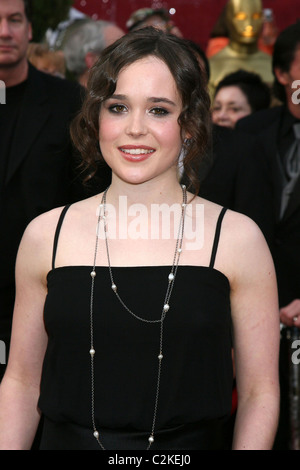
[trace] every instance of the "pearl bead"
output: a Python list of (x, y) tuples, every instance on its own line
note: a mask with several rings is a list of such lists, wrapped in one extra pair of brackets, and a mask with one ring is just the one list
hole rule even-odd
[(183, 185), (181, 185), (182, 189), (186, 189), (186, 187), (183, 183)]
[(169, 281), (173, 281), (174, 279), (174, 274), (172, 273), (170, 273), (168, 277)]
[(161, 360), (163, 359), (163, 355), (161, 353), (158, 355), (158, 359)]
[(96, 430), (93, 434), (96, 439), (100, 438), (99, 437), (99, 432), (97, 431)]
[(117, 290), (117, 286), (114, 284), (113, 283), (111, 287), (114, 292), (118, 291)]
[(163, 311), (166, 312), (169, 310), (169, 305), (167, 304), (165, 304), (163, 308)]
[(153, 443), (154, 441), (154, 437), (151, 435), (148, 439), (149, 443)]
[(179, 247), (177, 251), (179, 252), (177, 253), (179, 253), (183, 252), (182, 251), (181, 247), (180, 249)]
[(94, 356), (95, 355), (95, 351), (92, 347), (92, 350), (91, 348), (89, 352), (91, 356)]
[(96, 276), (96, 272), (94, 271), (93, 270), (90, 274), (92, 278), (95, 278)]

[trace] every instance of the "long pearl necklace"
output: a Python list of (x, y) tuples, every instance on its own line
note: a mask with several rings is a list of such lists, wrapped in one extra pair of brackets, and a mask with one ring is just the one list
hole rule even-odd
[(131, 311), (124, 302), (118, 293), (117, 286), (114, 281), (113, 274), (110, 262), (109, 250), (107, 233), (106, 212), (106, 197), (108, 188), (104, 191), (99, 209), (94, 256), (93, 268), (90, 274), (91, 278), (90, 315), (90, 351), (89, 351), (91, 362), (91, 415), (92, 420), (93, 434), (99, 445), (102, 450), (106, 450), (101, 441), (99, 432), (97, 429), (95, 421), (95, 392), (94, 369), (94, 364), (96, 351), (94, 347), (94, 295), (96, 271), (96, 261), (98, 249), (98, 243), (101, 219), (104, 224), (104, 229), (106, 249), (111, 284), (111, 288), (122, 305), (133, 317), (140, 321), (147, 323), (160, 323), (160, 349), (157, 357), (158, 361), (157, 382), (151, 431), (148, 440), (148, 445), (146, 450), (149, 450), (154, 441), (154, 435), (156, 423), (160, 388), (161, 374), (161, 368), (163, 356), (163, 328), (166, 315), (170, 308), (169, 302), (173, 288), (181, 254), (184, 231), (184, 224), (187, 202), (186, 187), (182, 185), (183, 200), (181, 206), (181, 215), (172, 266), (168, 278), (168, 284), (160, 319), (154, 320), (149, 320), (137, 315)]

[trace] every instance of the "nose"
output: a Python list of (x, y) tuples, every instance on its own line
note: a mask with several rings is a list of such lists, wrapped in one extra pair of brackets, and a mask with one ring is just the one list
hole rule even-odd
[(2, 19), (0, 22), (0, 37), (11, 37), (11, 30), (9, 24), (9, 23), (6, 19)]
[(214, 112), (213, 115), (213, 119), (216, 124), (220, 124), (225, 122), (228, 121), (228, 114), (225, 108), (222, 108)]
[(146, 118), (143, 112), (141, 111), (132, 111), (128, 116), (127, 120), (126, 133), (129, 135), (137, 137), (141, 135), (145, 135), (147, 133)]

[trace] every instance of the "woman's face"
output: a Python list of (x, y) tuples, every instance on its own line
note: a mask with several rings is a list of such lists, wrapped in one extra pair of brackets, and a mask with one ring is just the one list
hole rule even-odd
[(212, 119), (215, 124), (226, 127), (234, 128), (237, 121), (243, 117), (250, 115), (252, 111), (249, 103), (246, 96), (239, 87), (235, 86), (227, 86), (220, 89), (217, 93), (214, 100), (212, 111)]
[(176, 178), (177, 162), (182, 144), (181, 130), (178, 119), (182, 109), (182, 103), (173, 76), (165, 63), (156, 57), (150, 56), (132, 63), (120, 72), (114, 94), (102, 104), (99, 119), (99, 142), (102, 155), (112, 170), (113, 174), (124, 181), (134, 184), (145, 182), (154, 178), (171, 175)]

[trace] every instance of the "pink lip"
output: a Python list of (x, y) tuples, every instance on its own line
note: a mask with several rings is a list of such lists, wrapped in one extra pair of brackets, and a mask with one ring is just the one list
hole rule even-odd
[[(138, 146), (136, 145), (123, 145), (125, 146), (121, 146), (118, 148), (121, 154), (124, 159), (130, 162), (141, 162), (147, 160), (155, 151), (155, 149), (151, 147), (143, 145)], [(127, 150), (133, 150), (137, 149), (148, 150), (152, 150), (152, 152), (146, 154), (142, 153), (138, 154), (131, 154), (123, 152), (122, 149)]]

